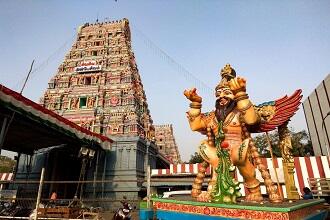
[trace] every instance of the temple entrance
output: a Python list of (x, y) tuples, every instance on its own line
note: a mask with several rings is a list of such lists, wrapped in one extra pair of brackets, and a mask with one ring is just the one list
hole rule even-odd
[[(78, 181), (81, 168), (81, 158), (78, 157), (79, 149), (80, 148), (69, 146), (61, 148), (52, 150), (49, 154), (48, 165), (47, 169), (48, 169), (47, 175), (45, 179), (51, 181)], [(77, 187), (77, 183), (49, 183), (49, 195), (54, 191), (56, 192), (59, 199), (73, 199), (76, 192)]]

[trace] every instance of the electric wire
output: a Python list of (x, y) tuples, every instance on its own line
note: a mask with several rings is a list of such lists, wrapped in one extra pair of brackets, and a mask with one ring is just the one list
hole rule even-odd
[(189, 72), (186, 68), (179, 63), (162, 49), (155, 44), (151, 39), (138, 28), (134, 25), (130, 25), (135, 29), (134, 33), (137, 33), (137, 35), (147, 47), (149, 49), (155, 53), (153, 54), (155, 54), (164, 60), (181, 75), (187, 80), (193, 83), (200, 91), (205, 93), (209, 93), (213, 91), (210, 86), (209, 86), (197, 77), (193, 73)]
[[(62, 54), (63, 49), (65, 49), (68, 45), (70, 43), (72, 44), (73, 39), (75, 39), (77, 35), (76, 31), (72, 36), (71, 36), (58, 48), (52, 53), (42, 62), (35, 68), (31, 71), (30, 75), (30, 79), (34, 78), (37, 74), (38, 73), (47, 67), (49, 64), (50, 63), (55, 60), (56, 57), (60, 54)], [(25, 77), (24, 77), (16, 83), (14, 87), (16, 88), (23, 84), (25, 79)]]

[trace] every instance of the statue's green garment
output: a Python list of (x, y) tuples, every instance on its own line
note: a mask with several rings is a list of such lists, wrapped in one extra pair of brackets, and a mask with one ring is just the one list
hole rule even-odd
[(215, 137), (215, 143), (217, 151), (217, 155), (219, 159), (219, 162), (217, 167), (215, 170), (217, 174), (217, 181), (211, 196), (213, 202), (222, 203), (236, 203), (236, 198), (241, 196), (239, 184), (236, 180), (234, 180), (230, 173), (232, 171), (235, 169), (232, 164), (230, 158), (228, 150), (221, 147), (221, 145), (225, 138), (225, 135), (223, 131), (223, 123), (221, 120), (218, 124), (218, 133)]

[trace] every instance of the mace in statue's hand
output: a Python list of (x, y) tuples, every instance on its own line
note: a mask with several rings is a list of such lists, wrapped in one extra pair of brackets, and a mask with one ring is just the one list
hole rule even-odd
[(240, 92), (245, 92), (246, 90), (246, 81), (245, 79), (240, 77), (238, 77), (231, 79), (228, 83), (228, 85), (231, 90), (234, 94), (235, 95), (239, 93)]
[(202, 102), (202, 98), (197, 94), (196, 89), (197, 88), (192, 88), (194, 89), (185, 90), (184, 92), (184, 96), (185, 94), (186, 98), (192, 102), (196, 102), (200, 103)]

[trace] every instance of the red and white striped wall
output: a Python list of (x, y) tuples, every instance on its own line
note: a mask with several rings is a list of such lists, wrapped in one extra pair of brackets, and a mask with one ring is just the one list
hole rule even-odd
[(0, 191), (3, 189), (3, 185), (2, 181), (5, 182), (12, 181), (13, 179), (13, 173), (0, 173)]
[[(170, 164), (170, 169), (152, 169), (151, 172), (151, 176), (176, 175), (193, 175), (198, 173), (198, 170), (201, 165), (199, 164), (179, 164), (173, 165), (175, 164)], [(206, 171), (206, 174), (209, 175), (211, 174), (211, 170), (209, 166)]]
[(13, 178), (13, 173), (0, 173), (0, 181), (11, 181)]
[[(308, 178), (330, 178), (330, 169), (329, 165), (330, 157), (326, 156), (317, 156), (313, 157), (294, 157), (295, 175), (294, 173), (296, 187), (299, 193), (302, 194), (302, 190), (305, 186), (309, 187)], [(175, 165), (171, 164), (169, 169), (153, 169), (151, 172), (152, 177), (161, 176), (165, 176), (169, 175), (178, 177), (181, 175), (196, 175), (198, 171), (199, 164), (179, 164)], [(272, 177), (272, 180), (276, 183), (275, 170), (276, 169), (278, 176), (279, 181), (281, 185), (284, 197), (286, 197), (286, 191), (285, 187), (282, 162), (282, 158), (276, 158), (274, 161), (274, 166), (271, 158), (262, 158), (262, 162), (268, 169)], [(241, 192), (243, 196), (246, 194), (246, 190), (243, 184), (243, 178), (240, 174), (236, 168), (235, 178), (240, 182)], [(256, 176), (259, 181), (263, 184), (263, 180), (259, 171), (256, 171)], [(262, 184), (261, 187), (262, 194), (266, 194), (266, 187)], [(210, 166), (207, 170), (207, 174), (210, 174), (211, 171)]]

